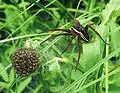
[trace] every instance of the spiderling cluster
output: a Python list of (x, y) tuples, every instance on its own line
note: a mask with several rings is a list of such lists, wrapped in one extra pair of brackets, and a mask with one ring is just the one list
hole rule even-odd
[(35, 49), (31, 48), (19, 48), (21, 49), (17, 49), (16, 51), (12, 56), (12, 64), (17, 74), (18, 74), (22, 77), (27, 76), (32, 73), (38, 68), (40, 64), (39, 63), (39, 59)]

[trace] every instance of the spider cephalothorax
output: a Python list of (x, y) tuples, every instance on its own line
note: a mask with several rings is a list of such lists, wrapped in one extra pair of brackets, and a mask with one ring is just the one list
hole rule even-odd
[(35, 49), (31, 48), (19, 48), (21, 49), (17, 49), (16, 51), (12, 56), (12, 64), (17, 74), (18, 74), (23, 77), (26, 76), (30, 75), (29, 74), (34, 72), (39, 66), (39, 61), (38, 56)]
[[(84, 27), (82, 27), (82, 26), (78, 20), (74, 19), (73, 21), (73, 25), (71, 29), (54, 29), (49, 31), (63, 31), (63, 33), (58, 34), (51, 37), (42, 42), (41, 44), (48, 40), (52, 38), (54, 38), (58, 36), (69, 35), (73, 36), (72, 37), (69, 42), (65, 49), (64, 50), (61, 55), (65, 52), (72, 43), (73, 39), (77, 37), (78, 39), (78, 60), (76, 62), (76, 67), (74, 68), (77, 68), (80, 58), (80, 53), (82, 45), (81, 39), (82, 40), (86, 42), (89, 42), (90, 40), (88, 30), (88, 28), (91, 28), (92, 30), (93, 31), (101, 38), (103, 42), (107, 44), (97, 31), (90, 25), (92, 24), (89, 24)], [(76, 72), (76, 69), (75, 70)]]

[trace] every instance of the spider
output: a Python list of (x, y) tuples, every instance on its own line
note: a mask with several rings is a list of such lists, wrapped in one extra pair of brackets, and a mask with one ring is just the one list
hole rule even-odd
[(101, 36), (91, 25), (92, 24), (89, 24), (84, 27), (82, 26), (78, 20), (74, 19), (73, 18), (73, 23), (74, 23), (71, 29), (58, 29), (60, 28), (51, 30), (49, 31), (62, 31), (65, 33), (62, 33), (52, 36), (45, 40), (41, 42), (41, 44), (52, 38), (54, 38), (58, 36), (68, 35), (72, 35), (72, 37), (69, 42), (65, 49), (64, 50), (61, 55), (67, 50), (72, 43), (73, 39), (75, 39), (77, 36), (78, 42), (78, 58), (76, 62), (75, 70), (75, 72), (77, 68), (80, 60), (80, 52), (82, 47), (82, 43), (81, 40), (86, 41), (84, 42), (89, 42), (90, 40), (89, 33), (88, 32), (88, 28), (91, 28), (92, 30), (93, 31), (98, 35), (105, 44), (109, 44), (105, 42), (105, 41)]

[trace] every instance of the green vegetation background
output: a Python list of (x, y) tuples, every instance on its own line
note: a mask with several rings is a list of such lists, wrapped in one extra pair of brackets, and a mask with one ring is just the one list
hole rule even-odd
[[(31, 0), (0, 0), (0, 92), (4, 93), (7, 91), (10, 93), (119, 93), (120, 89), (120, 52), (120, 20), (120, 0), (43, 0), (39, 1)], [(55, 38), (48, 41), (41, 45), (39, 44), (43, 41), (53, 35), (57, 34), (61, 32), (48, 32), (48, 30), (56, 28), (62, 28), (69, 29), (73, 26), (71, 22), (75, 18), (84, 26), (91, 23), (93, 24), (93, 28), (95, 28), (100, 34), (110, 45), (105, 45), (102, 41), (93, 31), (89, 29), (90, 36), (91, 40), (90, 43), (83, 42), (80, 61), (77, 72), (74, 71), (78, 53), (77, 47), (77, 39), (74, 40), (68, 50), (60, 57), (60, 55), (70, 40), (70, 36), (64, 36)], [(11, 64), (11, 56), (17, 48), (21, 48), (23, 47), (32, 47), (37, 49), (40, 54), (40, 61), (41, 67), (34, 73), (27, 77), (16, 79), (17, 76)]]

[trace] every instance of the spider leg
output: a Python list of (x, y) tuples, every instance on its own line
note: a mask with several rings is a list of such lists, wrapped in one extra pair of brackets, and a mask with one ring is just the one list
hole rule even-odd
[(72, 43), (73, 39), (77, 36), (72, 36), (72, 37), (68, 44), (64, 50), (61, 54), (60, 56), (67, 50)]
[(79, 63), (81, 50), (82, 45), (81, 38), (82, 37), (78, 36), (78, 60), (76, 62), (75, 73), (76, 71)]
[(48, 31), (54, 32), (57, 31), (61, 31), (70, 33), (70, 30), (66, 29), (58, 28), (54, 29)]
[(109, 45), (102, 37), (91, 25), (92, 24), (88, 24), (87, 26), (86, 24), (85, 31), (89, 30), (88, 29), (88, 27), (92, 29), (92, 31), (94, 31), (101, 39), (105, 44)]
[(58, 36), (68, 35), (72, 35), (69, 33), (63, 33), (59, 34), (52, 36), (45, 40), (40, 43), (40, 45), (44, 43), (45, 42), (50, 39), (55, 38)]

